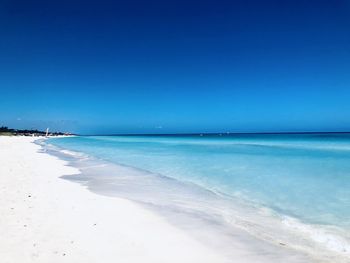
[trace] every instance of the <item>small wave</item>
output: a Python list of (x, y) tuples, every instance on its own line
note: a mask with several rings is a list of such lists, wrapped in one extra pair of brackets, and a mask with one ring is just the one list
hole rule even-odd
[(85, 157), (86, 155), (80, 152), (70, 151), (72, 150), (67, 150), (63, 149), (65, 150), (60, 150), (61, 153), (71, 156), (76, 157)]
[(309, 237), (314, 241), (324, 246), (328, 249), (335, 252), (346, 256), (350, 256), (350, 237), (344, 236), (344, 231), (333, 226), (322, 226), (305, 224), (294, 218), (288, 217), (284, 217), (282, 221), (283, 224), (297, 232), (301, 233)]

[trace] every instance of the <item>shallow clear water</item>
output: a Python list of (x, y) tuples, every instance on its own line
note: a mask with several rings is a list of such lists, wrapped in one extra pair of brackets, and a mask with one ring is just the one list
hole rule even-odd
[[(350, 134), (295, 134), (265, 135), (246, 135), (162, 136), (94, 136), (51, 139), (49, 143), (71, 150), (80, 152), (115, 163), (135, 167), (176, 179), (181, 181), (194, 183), (218, 193), (227, 195), (244, 201), (255, 206), (268, 209), (280, 216), (292, 219), (286, 223), (290, 225), (294, 218), (298, 223), (290, 226), (296, 230), (305, 230), (304, 225), (313, 226), (336, 227), (338, 236), (344, 234), (344, 239), (350, 234)], [(338, 242), (316, 234), (315, 239), (325, 239), (328, 246), (335, 246), (339, 250), (348, 253), (349, 245), (345, 239), (341, 241), (340, 249)]]

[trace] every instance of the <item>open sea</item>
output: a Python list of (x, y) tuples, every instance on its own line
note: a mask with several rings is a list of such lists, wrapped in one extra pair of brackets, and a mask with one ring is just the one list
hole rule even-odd
[[(124, 136), (84, 136), (48, 139), (45, 143), (64, 154), (74, 157), (75, 165), (83, 167), (82, 163), (88, 160), (91, 166), (97, 167), (101, 163), (104, 168), (98, 172), (89, 172), (84, 180), (83, 175), (77, 178), (92, 190), (126, 198), (157, 207), (169, 208), (173, 211), (184, 211), (222, 222), (227, 226), (232, 225), (250, 233), (258, 238), (275, 244), (286, 245), (292, 249), (301, 250), (312, 255), (321, 256), (335, 262), (339, 258), (340, 262), (350, 262), (350, 133), (313, 133), (311, 134), (231, 134)], [(85, 162), (85, 171), (89, 170)]]

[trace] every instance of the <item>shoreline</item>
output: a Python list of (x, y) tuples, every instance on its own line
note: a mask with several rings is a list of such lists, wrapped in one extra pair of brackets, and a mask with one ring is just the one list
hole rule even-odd
[(33, 143), (33, 138), (9, 137), (0, 137), (0, 182), (3, 198), (0, 199), (0, 252), (1, 262), (7, 263), (20, 262), (138, 262), (230, 262), (190, 237), (184, 232), (174, 227), (158, 216), (127, 200), (97, 195), (78, 185), (61, 179), (61, 176), (69, 174), (79, 174), (79, 170), (67, 166), (67, 162), (45, 153), (40, 153), (41, 147)]
[[(68, 161), (71, 166), (76, 167), (81, 171), (81, 175), (65, 176), (63, 178), (87, 188), (91, 191), (101, 195), (126, 199), (136, 203), (162, 217), (176, 227), (181, 229), (208, 247), (213, 248), (221, 255), (236, 259), (238, 254), (244, 251), (244, 257), (239, 257), (240, 261), (249, 262), (270, 262), (278, 259), (287, 262), (330, 262), (323, 260), (317, 260), (303, 250), (293, 248), (289, 242), (285, 242), (279, 238), (272, 240), (268, 233), (261, 232), (261, 227), (272, 226), (279, 222), (266, 220), (265, 216), (266, 210), (262, 211), (245, 203), (240, 203), (223, 193), (219, 193), (215, 191), (196, 184), (157, 174), (135, 167), (114, 163), (90, 156), (83, 152), (74, 151), (42, 141), (41, 144), (48, 153)], [(257, 220), (250, 221), (240, 216), (247, 213), (260, 219), (259, 228), (250, 228)], [(233, 218), (228, 214), (222, 214), (218, 211), (226, 211), (231, 210)], [(236, 203), (235, 207), (230, 205)], [(193, 202), (188, 200), (193, 198)]]
[[(75, 189), (71, 199), (80, 198), (83, 191), (89, 201), (96, 198), (101, 205), (113, 209), (118, 206), (118, 212), (112, 214), (107, 211), (98, 211), (98, 220), (104, 220), (107, 216), (111, 221), (105, 222), (106, 228), (111, 229), (121, 227), (117, 222), (121, 211), (124, 215), (127, 205), (133, 206), (140, 217), (152, 217), (150, 230), (152, 234), (145, 236), (143, 232), (146, 225), (140, 230), (135, 229), (129, 225), (130, 215), (125, 215), (123, 226), (128, 228), (127, 235), (133, 234), (132, 243), (137, 242), (146, 243), (152, 246), (145, 251), (143, 262), (248, 262), (272, 262), (276, 261), (293, 262), (332, 262), (328, 260), (315, 260), (289, 248), (285, 248), (285, 243), (280, 247), (272, 245), (265, 241), (258, 240), (250, 234), (237, 228), (228, 233), (223, 229), (215, 226), (216, 222), (206, 222), (193, 218), (176, 213), (171, 217), (166, 212), (162, 214), (157, 207), (153, 207), (144, 202), (137, 201), (122, 195), (108, 194), (91, 188), (86, 180), (79, 181), (84, 187), (70, 182), (90, 175), (84, 169), (72, 167), (71, 163), (46, 153), (46, 149), (34, 142), (39, 138), (31, 139), (24, 142), (35, 146), (37, 154), (45, 155), (51, 162), (56, 161), (56, 166), (60, 161), (60, 176), (56, 176), (54, 180), (74, 185)], [(97, 240), (99, 237), (101, 242), (89, 248), (93, 250), (105, 243), (118, 245), (122, 244), (123, 248), (133, 251), (133, 246), (117, 237), (112, 239), (97, 235)], [(123, 257), (122, 250), (105, 258), (104, 262), (119, 260), (126, 262), (141, 262), (136, 259)], [(181, 233), (183, 238), (176, 237), (173, 241), (176, 245), (174, 251), (174, 246), (164, 246), (168, 235), (177, 236)], [(85, 263), (90, 251), (85, 256), (83, 252), (80, 258), (74, 260), (75, 263), (82, 259)], [(159, 258), (159, 249), (164, 253), (169, 254), (171, 258)], [(92, 204), (85, 202), (79, 206), (85, 206), (85, 209), (91, 209)], [(91, 215), (77, 216), (82, 220)], [(145, 223), (139, 219), (137, 225)], [(159, 240), (153, 240), (155, 233)], [(86, 227), (85, 231), (89, 233), (90, 229)], [(67, 202), (64, 197), (60, 202)], [(63, 171), (62, 166), (69, 169)], [(96, 233), (92, 232), (93, 236), (94, 240)], [(108, 248), (113, 251), (113, 245)], [(61, 189), (64, 193), (68, 188), (66, 189)], [(50, 211), (54, 214), (58, 211)], [(182, 226), (178, 221), (182, 221)], [(75, 253), (73, 249), (70, 253)], [(108, 250), (107, 254), (112, 252)], [(70, 180), (62, 180), (62, 178)], [(97, 170), (90, 171), (97, 172)]]
[(69, 161), (70, 165), (79, 168), (82, 172), (82, 176), (65, 176), (64, 178), (80, 184), (98, 194), (126, 199), (137, 203), (163, 217), (177, 227), (181, 228), (199, 240), (212, 240), (206, 243), (210, 247), (219, 247), (220, 254), (227, 254), (232, 257), (229, 245), (239, 241), (242, 250), (252, 257), (258, 254), (272, 255), (276, 258), (294, 258), (287, 261), (294, 262), (298, 260), (309, 262), (348, 262), (349, 256), (349, 239), (341, 229), (334, 226), (310, 224), (301, 221), (295, 217), (284, 214), (249, 200), (238, 198), (204, 185), (163, 175), (139, 168), (106, 160), (82, 151), (67, 148), (50, 142), (41, 144), (49, 153)]

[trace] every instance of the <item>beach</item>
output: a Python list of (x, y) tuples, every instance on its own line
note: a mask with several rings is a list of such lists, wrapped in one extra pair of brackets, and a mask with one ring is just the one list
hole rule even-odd
[[(77, 154), (63, 148), (58, 155), (37, 142), (38, 138), (0, 136), (0, 181), (2, 198), (0, 200), (0, 252), (1, 262), (7, 263), (20, 262), (159, 262), (238, 262), (246, 263), (266, 262), (288, 262), (292, 263), (313, 262), (347, 262), (346, 259), (328, 257), (328, 252), (311, 257), (304, 253), (302, 249), (291, 249), (293, 244), (285, 241), (285, 229), (278, 225), (278, 221), (265, 221), (267, 217), (257, 210), (249, 211), (259, 224), (244, 220), (238, 206), (233, 208), (232, 215), (238, 214), (236, 219), (231, 218), (229, 224), (225, 223), (217, 213), (220, 210), (229, 213), (228, 207), (214, 194), (194, 185), (186, 184), (122, 166), (95, 161), (79, 156), (76, 162), (59, 158), (60, 154), (69, 156)], [(261, 227), (275, 229), (275, 234), (281, 240), (276, 242), (265, 238), (256, 238), (257, 233), (261, 234)], [(300, 238), (299, 247), (306, 246)]]
[(111, 198), (97, 195), (73, 183), (60, 179), (63, 175), (80, 173), (77, 169), (67, 167), (65, 162), (47, 154), (40, 152), (40, 146), (33, 144), (34, 138), (22, 137), (0, 137), (0, 183), (1, 187), (0, 210), (0, 257), (2, 263), (27, 262), (198, 262), (228, 262), (223, 258), (154, 214), (125, 199)]

